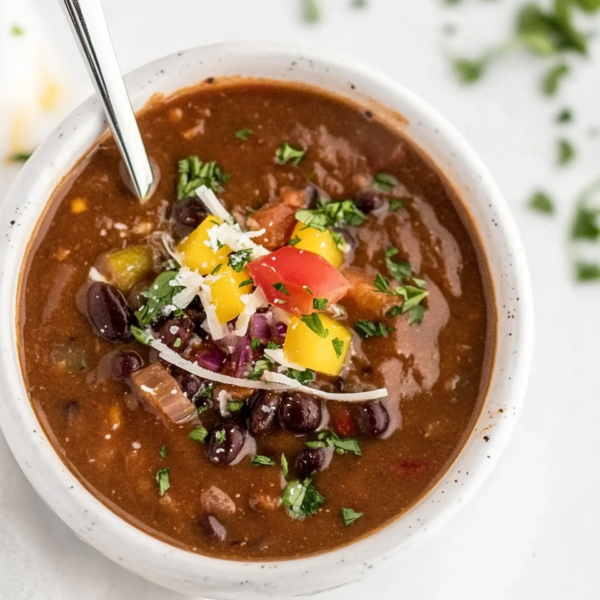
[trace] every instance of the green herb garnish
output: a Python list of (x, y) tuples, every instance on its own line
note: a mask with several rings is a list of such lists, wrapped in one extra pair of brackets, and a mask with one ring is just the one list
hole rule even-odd
[(564, 166), (572, 162), (576, 155), (575, 148), (568, 140), (564, 139), (560, 139), (558, 143), (558, 163), (560, 166)]
[(325, 338), (329, 335), (329, 331), (325, 329), (320, 317), (317, 313), (313, 313), (309, 315), (302, 315), (301, 319), (309, 328), (321, 338)]
[(227, 182), (230, 178), (216, 162), (203, 162), (196, 156), (192, 155), (186, 159), (180, 160), (178, 163), (179, 180), (177, 192), (177, 199), (180, 200), (194, 196), (197, 189), (203, 185), (217, 193), (220, 193), (224, 191), (222, 184)]
[(580, 261), (575, 264), (576, 279), (581, 282), (597, 281), (600, 280), (600, 264), (596, 263), (592, 263)]
[(169, 476), (170, 470), (169, 468), (160, 469), (156, 474), (155, 478), (158, 485), (159, 490), (159, 494), (162, 498), (170, 487)]
[(288, 143), (284, 143), (276, 150), (276, 163), (282, 166), (290, 163), (295, 166), (298, 166), (304, 157), (306, 151)]
[(233, 413), (238, 412), (242, 409), (244, 405), (244, 401), (229, 401), (228, 404), (228, 410)]
[(294, 246), (301, 242), (301, 238), (296, 235), (294, 238), (290, 239), (287, 245)]
[(375, 323), (371, 321), (361, 319), (356, 321), (354, 328), (357, 334), (363, 339), (374, 337), (384, 337), (395, 330), (395, 327), (390, 327), (381, 322)]
[(306, 292), (312, 296), (314, 295), (313, 293), (308, 286), (304, 285), (302, 287)]
[(251, 340), (251, 348), (253, 351), (257, 351), (259, 349), (261, 342), (259, 338), (253, 337)]
[(11, 35), (15, 37), (22, 36), (25, 34), (25, 30), (21, 27), (18, 25), (13, 25), (11, 28)]
[(292, 518), (301, 518), (315, 514), (324, 503), (325, 499), (316, 489), (311, 479), (307, 479), (302, 482), (298, 480), (294, 480), (288, 483), (282, 494), (281, 500), (283, 505), (287, 508), (289, 513)]
[(313, 24), (319, 22), (321, 18), (321, 11), (317, 0), (302, 0), (302, 12), (303, 18), (305, 22)]
[(327, 298), (314, 298), (313, 301), (313, 308), (316, 310), (326, 310), (328, 303), (328, 302)]
[(145, 345), (151, 345), (151, 343), (154, 338), (149, 329), (142, 329), (138, 327), (131, 325), (130, 330), (135, 339), (141, 343)]
[(30, 159), (33, 153), (29, 153), (23, 152), (22, 153), (18, 153), (12, 154), (9, 158), (10, 161), (13, 162), (25, 163), (26, 162)]
[(243, 141), (247, 141), (249, 137), (249, 136), (253, 134), (253, 131), (249, 129), (243, 129), (236, 132), (235, 135), (236, 138)]
[(173, 271), (167, 271), (160, 274), (155, 280), (148, 290), (142, 294), (147, 300), (146, 304), (139, 310), (135, 314), (141, 326), (149, 325), (153, 323), (160, 317), (168, 316), (172, 312), (177, 316), (183, 316), (182, 310), (178, 309), (173, 310), (173, 297), (184, 288), (182, 286), (172, 285), (170, 284), (177, 276), (179, 272)]
[(399, 252), (398, 248), (392, 247), (387, 247), (385, 254), (386, 265), (390, 273), (396, 280), (401, 281), (405, 278), (410, 278), (412, 274), (412, 270), (410, 264), (404, 261), (396, 261), (393, 257), (397, 255)]
[(269, 457), (261, 455), (257, 455), (252, 459), (251, 464), (254, 466), (273, 466), (277, 463), (274, 460)]
[(394, 189), (398, 184), (398, 180), (393, 176), (389, 174), (383, 173), (379, 173), (373, 177), (373, 185), (379, 189), (383, 191), (388, 192)]
[(241, 288), (245, 287), (249, 285), (253, 285), (254, 284), (254, 280), (250, 278), (251, 279), (245, 280), (239, 284), (239, 288)]
[(244, 249), (230, 254), (228, 258), (228, 264), (235, 272), (240, 273), (244, 268), (252, 259), (252, 249)]
[(168, 450), (166, 445), (163, 445), (160, 450), (160, 455), (163, 459), (167, 457)]
[(310, 441), (305, 443), (306, 446), (310, 448), (329, 447), (334, 447), (337, 454), (353, 453), (358, 456), (363, 455), (357, 440), (353, 438), (342, 438), (332, 431), (326, 430), (319, 433), (316, 441)]
[(226, 433), (224, 429), (215, 432), (215, 438), (218, 443), (222, 443), (225, 441), (226, 437)]
[(282, 282), (279, 282), (272, 285), (278, 291), (283, 294), (287, 296), (291, 296), (290, 295), (286, 287)]
[(198, 443), (204, 443), (208, 435), (208, 431), (205, 427), (201, 426), (192, 430), (188, 435), (189, 438)]
[(343, 353), (345, 345), (343, 341), (338, 338), (334, 338), (332, 341), (332, 345), (334, 349), (337, 358), (341, 357)]
[(341, 513), (342, 519), (345, 526), (348, 526), (352, 524), (361, 517), (365, 513), (359, 513), (350, 508), (342, 508)]
[(404, 207), (406, 201), (400, 198), (391, 198), (389, 201), (389, 210), (392, 212), (396, 212), (400, 209)]
[(221, 262), (220, 264), (216, 265), (210, 274), (214, 276), (215, 275), (219, 272), (223, 265)]
[(281, 466), (281, 470), (284, 477), (288, 477), (288, 462), (286, 456), (282, 452), (280, 462)]
[(325, 231), (331, 227), (342, 227), (346, 225), (359, 226), (363, 224), (366, 219), (366, 215), (358, 209), (354, 201), (350, 200), (346, 200), (341, 202), (328, 202), (322, 199), (317, 199), (317, 209), (310, 209), (301, 210), (296, 213), (296, 219), (303, 223), (306, 227), (311, 227), (320, 231)]
[(298, 381), (303, 385), (307, 385), (314, 380), (314, 376), (312, 372), (308, 369), (303, 371), (295, 369), (288, 369), (286, 373), (287, 376)]
[(549, 215), (554, 214), (555, 210), (554, 204), (551, 198), (544, 192), (539, 191), (534, 194), (528, 202), (528, 206), (530, 209), (540, 213)]
[(272, 363), (268, 359), (264, 358), (257, 361), (256, 362), (252, 370), (248, 375), (248, 379), (253, 380), (260, 380), (262, 377), (264, 372), (272, 369)]
[(567, 109), (562, 109), (556, 116), (555, 121), (560, 124), (567, 123), (571, 122), (573, 119), (573, 115), (571, 110)]

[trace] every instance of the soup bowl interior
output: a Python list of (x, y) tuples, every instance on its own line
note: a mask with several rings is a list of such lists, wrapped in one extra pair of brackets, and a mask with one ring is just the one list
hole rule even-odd
[(488, 262), (498, 314), (497, 339), (491, 383), (481, 413), (458, 458), (434, 488), (404, 516), (378, 532), (347, 547), (310, 558), (269, 563), (224, 561), (188, 552), (159, 541), (120, 519), (85, 489), (57, 455), (34, 414), (26, 392), (19, 363), (16, 317), (19, 276), (30, 238), (54, 189), (105, 129), (99, 102), (92, 98), (82, 104), (48, 138), (24, 168), (2, 208), (0, 224), (4, 232), (0, 244), (0, 303), (4, 309), (0, 314), (1, 389), (0, 422), (12, 452), (39, 495), (79, 537), (122, 566), (154, 582), (179, 592), (219, 599), (247, 599), (309, 595), (356, 581), (372, 571), (373, 567), (402, 554), (434, 532), (471, 497), (491, 469), (508, 441), (524, 396), (532, 345), (533, 321), (528, 272), (519, 236), (505, 201), (484, 165), (452, 127), (407, 89), (366, 67), (332, 53), (300, 47), (259, 43), (237, 43), (201, 47), (163, 58), (125, 77), (135, 110), (140, 109), (155, 93), (168, 95), (210, 77), (252, 77), (311, 84), (350, 99), (391, 118), (407, 137), (424, 150), (458, 190), (477, 229)]

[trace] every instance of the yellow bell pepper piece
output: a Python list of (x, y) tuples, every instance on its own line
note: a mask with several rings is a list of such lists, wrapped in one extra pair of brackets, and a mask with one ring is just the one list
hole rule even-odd
[(204, 242), (209, 242), (208, 231), (213, 228), (216, 224), (220, 225), (223, 222), (217, 217), (213, 216), (209, 216), (186, 238), (177, 247), (178, 252), (182, 254), (182, 261), (184, 266), (197, 271), (202, 275), (208, 275), (214, 270), (216, 266), (226, 261), (228, 254), (232, 251), (229, 247), (223, 246), (216, 252)]
[(289, 326), (283, 348), (285, 358), (289, 361), (315, 371), (334, 376), (338, 375), (344, 364), (349, 351), (352, 337), (351, 331), (327, 315), (319, 313), (320, 320), (328, 333), (327, 338), (322, 338), (313, 331), (303, 322), (294, 316)]
[(242, 269), (239, 273), (235, 271), (230, 267), (223, 265), (214, 276), (214, 281), (208, 285), (211, 289), (212, 301), (215, 306), (217, 317), (220, 323), (225, 323), (237, 317), (245, 307), (241, 299), (241, 295), (251, 293), (252, 289), (252, 283), (241, 287), (240, 284), (252, 278), (246, 268)]
[(98, 269), (107, 279), (111, 283), (124, 292), (129, 291), (133, 285), (146, 279), (153, 271), (153, 255), (151, 249), (147, 246), (139, 245), (141, 246), (130, 246), (123, 249), (109, 252), (101, 257), (98, 263)]
[(299, 239), (300, 241), (294, 244), (295, 248), (312, 252), (321, 256), (336, 268), (338, 268), (344, 263), (344, 254), (337, 246), (329, 230), (321, 231), (307, 226), (300, 222), (298, 222), (292, 234), (292, 240)]

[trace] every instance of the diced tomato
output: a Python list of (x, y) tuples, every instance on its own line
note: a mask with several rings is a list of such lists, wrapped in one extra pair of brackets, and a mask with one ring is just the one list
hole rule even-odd
[(339, 301), (347, 292), (350, 286), (346, 278), (341, 275), (339, 271), (319, 255), (290, 246), (281, 248), (267, 256), (252, 262), (247, 267), (256, 285), (260, 287), (270, 303), (295, 316), (307, 315), (315, 312), (312, 300), (326, 298), (330, 304)]
[(357, 433), (357, 422), (347, 409), (343, 409), (332, 416), (332, 426), (335, 432), (342, 437), (351, 437)]

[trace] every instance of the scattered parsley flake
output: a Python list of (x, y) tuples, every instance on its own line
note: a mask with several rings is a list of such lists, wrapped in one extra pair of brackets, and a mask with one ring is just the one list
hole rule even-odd
[(568, 140), (564, 139), (560, 139), (558, 143), (558, 164), (561, 166), (565, 166), (569, 164), (575, 159), (576, 153), (574, 146)]
[(337, 358), (341, 357), (343, 353), (345, 345), (343, 341), (336, 337), (332, 340), (332, 344)]
[(389, 210), (392, 212), (397, 212), (397, 211), (405, 206), (405, 200), (404, 200), (400, 198), (391, 198), (389, 201)]
[(350, 508), (341, 508), (341, 514), (343, 522), (346, 527), (352, 524), (361, 517), (365, 513), (359, 513)]
[(545, 192), (537, 191), (531, 198), (528, 203), (528, 207), (532, 210), (544, 214), (551, 215), (555, 213), (555, 207), (553, 201)]
[(215, 432), (215, 438), (218, 443), (222, 443), (225, 441), (226, 437), (226, 433), (224, 429), (222, 429)]
[(10, 31), (12, 36), (17, 37), (25, 35), (25, 30), (20, 26), (16, 24), (12, 26)]
[(460, 83), (467, 85), (480, 80), (484, 73), (486, 65), (486, 61), (482, 59), (478, 60), (474, 60), (462, 58), (454, 58), (451, 63), (456, 76)]
[(252, 259), (252, 249), (243, 249), (236, 252), (230, 254), (228, 258), (228, 264), (235, 272), (240, 273), (244, 268)]
[(569, 109), (562, 109), (556, 116), (555, 120), (556, 122), (561, 124), (565, 123), (569, 123), (573, 121), (573, 114), (571, 110)]
[(243, 129), (236, 132), (235, 135), (236, 138), (242, 141), (247, 141), (249, 137), (249, 136), (253, 134), (253, 131), (249, 129)]
[(188, 435), (189, 438), (198, 443), (204, 443), (208, 435), (208, 431), (205, 427), (201, 426), (192, 430)]
[(289, 515), (293, 518), (301, 518), (315, 514), (324, 503), (325, 499), (316, 489), (310, 478), (301, 482), (298, 480), (294, 480), (288, 483), (286, 487), (283, 491), (281, 499), (282, 503), (288, 510)]
[(294, 379), (298, 381), (303, 385), (307, 385), (314, 380), (314, 376), (312, 372), (307, 369), (303, 371), (295, 369), (288, 369), (286, 374), (289, 378)]
[(8, 159), (12, 162), (24, 163), (28, 161), (31, 157), (33, 153), (21, 152), (22, 153), (18, 153), (12, 154)]
[(245, 287), (249, 285), (253, 285), (254, 284), (254, 280), (250, 278), (251, 279), (245, 280), (239, 284), (239, 288), (241, 288)]
[(151, 345), (151, 343), (154, 338), (150, 331), (146, 329), (142, 329), (138, 327), (131, 325), (130, 330), (135, 339), (141, 343), (145, 345)]
[(294, 238), (290, 239), (287, 245), (294, 246), (301, 242), (301, 238), (296, 235)]
[(557, 92), (562, 79), (569, 73), (569, 66), (565, 63), (561, 63), (551, 68), (544, 76), (542, 80), (542, 89), (544, 93), (549, 96), (554, 96)]
[(391, 295), (390, 289), (389, 285), (390, 283), (389, 279), (378, 273), (375, 278), (373, 285), (378, 292), (386, 294)]
[(307, 23), (313, 24), (319, 22), (321, 19), (321, 12), (320, 7), (317, 0), (302, 0), (302, 10), (303, 20)]
[(251, 464), (254, 466), (273, 466), (277, 463), (274, 460), (269, 457), (261, 455), (257, 455), (252, 459)]
[(329, 202), (323, 199), (317, 199), (316, 209), (307, 209), (301, 210), (296, 213), (296, 219), (308, 227), (311, 227), (320, 231), (325, 231), (331, 227), (342, 227), (346, 225), (355, 226), (360, 226), (365, 222), (366, 216), (363, 212), (359, 210), (353, 200), (347, 200), (339, 202)]
[(283, 294), (287, 296), (290, 296), (289, 292), (286, 287), (282, 282), (278, 282), (272, 285), (278, 291)]
[(310, 448), (329, 447), (333, 447), (338, 455), (339, 454), (354, 453), (357, 457), (363, 455), (358, 442), (355, 438), (342, 438), (334, 432), (329, 430), (319, 432), (317, 439), (318, 440), (306, 442), (305, 445)]
[(327, 308), (328, 302), (327, 298), (314, 298), (313, 301), (313, 308), (316, 310), (326, 310)]
[(252, 371), (248, 374), (248, 379), (257, 381), (261, 379), (265, 371), (271, 370), (273, 365), (266, 357), (257, 361), (254, 366)]
[(301, 287), (306, 291), (306, 292), (312, 296), (314, 296), (313, 292), (312, 292), (308, 286), (305, 285)]
[(170, 487), (169, 477), (170, 469), (166, 468), (158, 471), (156, 474), (155, 478), (158, 485), (159, 490), (159, 494), (162, 498)]
[(585, 282), (596, 281), (600, 280), (600, 264), (580, 261), (576, 263), (576, 279), (580, 282)]
[(244, 401), (229, 401), (228, 403), (228, 407), (229, 411), (233, 413), (238, 412), (242, 409), (244, 405)]
[(373, 177), (373, 185), (379, 189), (383, 191), (388, 192), (392, 191), (398, 184), (398, 180), (393, 176), (389, 174), (383, 173), (379, 173)]
[(325, 329), (320, 317), (317, 313), (313, 313), (309, 315), (304, 315), (300, 318), (309, 328), (321, 338), (325, 338), (329, 335), (329, 331)]
[(371, 321), (361, 319), (356, 321), (354, 328), (356, 332), (362, 340), (373, 337), (384, 337), (395, 331), (395, 327), (390, 327), (381, 322), (375, 323)]
[(294, 166), (298, 166), (304, 157), (306, 151), (298, 147), (285, 142), (276, 150), (276, 163), (281, 166), (291, 163)]
[(259, 349), (261, 342), (259, 338), (253, 337), (251, 340), (251, 348), (253, 351), (257, 351)]
[(288, 462), (286, 456), (282, 452), (280, 462), (281, 466), (281, 470), (284, 477), (288, 477)]
[(223, 265), (221, 262), (220, 264), (216, 265), (210, 274), (214, 276), (215, 275), (219, 272)]
[(182, 342), (181, 338), (178, 337), (173, 344), (174, 348), (179, 348), (181, 346)]
[(193, 155), (185, 159), (179, 161), (178, 166), (179, 180), (177, 192), (177, 199), (180, 200), (194, 196), (197, 189), (203, 185), (212, 190), (216, 193), (220, 193), (224, 191), (222, 184), (227, 182), (230, 178), (216, 162), (202, 162), (197, 156)]
[(175, 295), (184, 288), (181, 286), (174, 286), (170, 284), (178, 275), (178, 271), (166, 271), (157, 276), (153, 283), (147, 291), (142, 294), (147, 300), (146, 304), (135, 313), (140, 325), (145, 326), (154, 323), (158, 318), (168, 316), (164, 311), (172, 312), (177, 316), (183, 316), (182, 311), (178, 309), (172, 310), (173, 306), (172, 302)]
[(386, 265), (390, 273), (396, 280), (401, 281), (405, 278), (410, 278), (412, 274), (412, 269), (409, 263), (404, 261), (396, 261), (393, 257), (397, 255), (399, 252), (398, 248), (392, 247), (387, 247), (385, 254)]
[(160, 455), (163, 459), (167, 457), (168, 450), (166, 445), (163, 445), (160, 450)]

